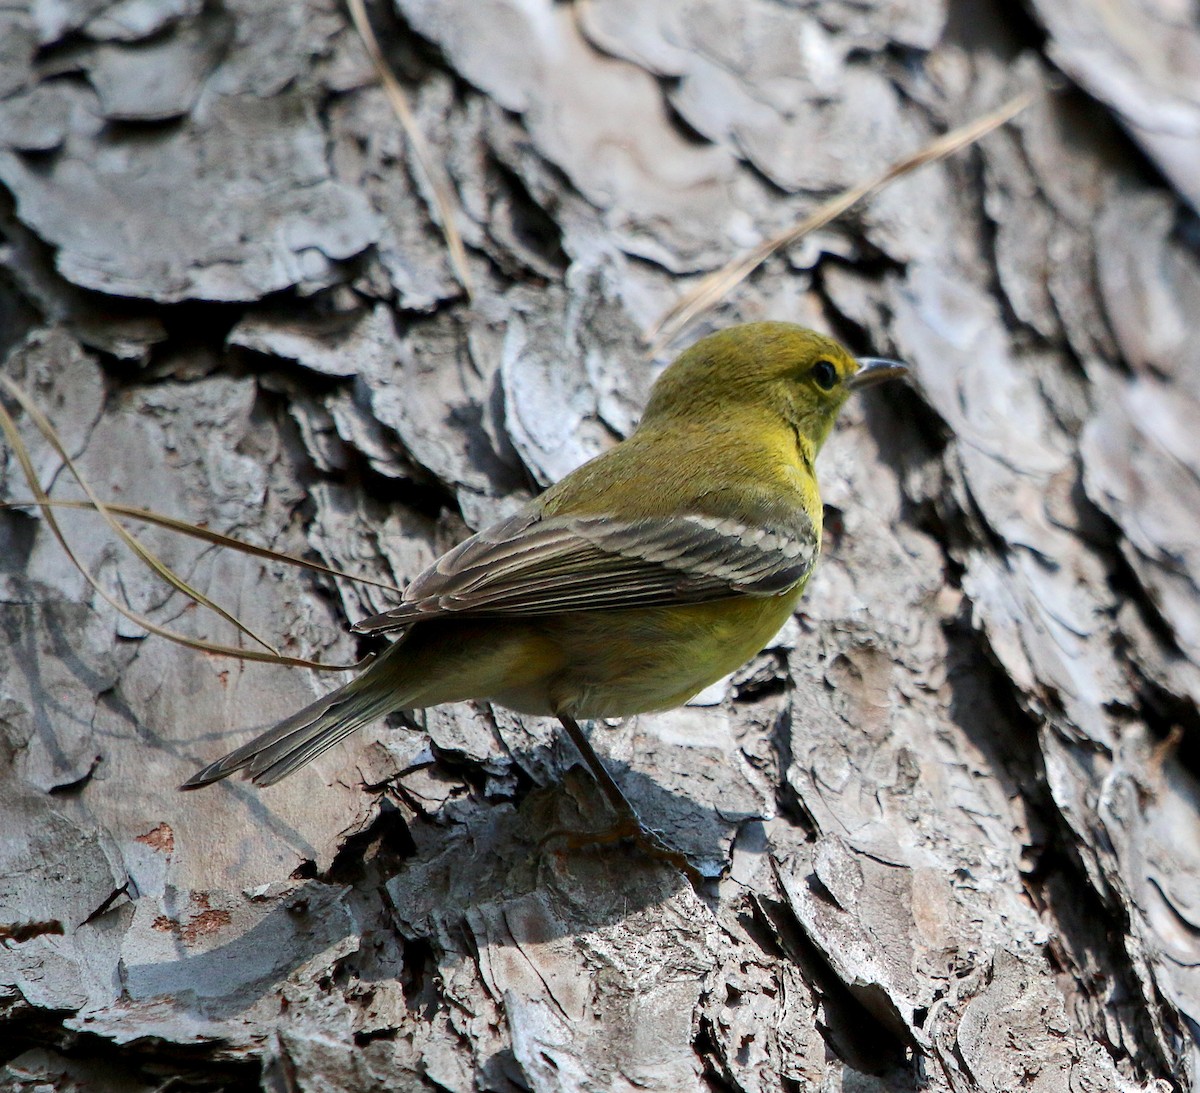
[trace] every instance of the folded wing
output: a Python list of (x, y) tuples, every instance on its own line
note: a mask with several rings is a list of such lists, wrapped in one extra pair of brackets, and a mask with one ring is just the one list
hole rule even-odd
[(819, 549), (813, 522), (800, 510), (783, 522), (752, 526), (733, 519), (694, 514), (623, 521), (609, 516), (546, 517), (526, 510), (463, 541), (415, 579), (396, 608), (358, 623), (353, 629), (361, 634), (400, 629), (426, 619), (450, 616), (528, 616), (570, 611), (691, 603), (742, 595), (773, 596), (794, 586), (810, 574)]

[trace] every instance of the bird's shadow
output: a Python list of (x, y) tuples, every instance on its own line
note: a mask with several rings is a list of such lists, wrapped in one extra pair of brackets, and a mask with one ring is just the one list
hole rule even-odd
[[(175, 959), (125, 966), (124, 983), (130, 998), (163, 1001), (188, 1014), (218, 1020), (244, 1013), (319, 956), (363, 982), (394, 980), (414, 1007), (430, 1004), (429, 985), (446, 972), (443, 964), (470, 958), (481, 944), (518, 948), (556, 942), (620, 923), (643, 910), (680, 896), (691, 882), (679, 869), (650, 855), (638, 844), (610, 838), (613, 815), (596, 783), (582, 766), (572, 764), (558, 779), (530, 787), (527, 774), (515, 798), (494, 803), (478, 791), (448, 799), (434, 813), (416, 814), (398, 803), (394, 786), (381, 789), (381, 806), (369, 828), (348, 838), (326, 874), (303, 877), (260, 901), (269, 908), (248, 931), (212, 945), (177, 944)], [(715, 901), (717, 877), (739, 828), (756, 817), (732, 818), (657, 783), (653, 778), (618, 761), (604, 761), (645, 822), (712, 880), (697, 883), (700, 898)], [(544, 772), (553, 765), (542, 746), (509, 751), (515, 770)], [(553, 749), (564, 756), (571, 745), (557, 740)], [(250, 788), (234, 784), (215, 788), (241, 793)], [(462, 770), (466, 760), (450, 760), (450, 771)], [(259, 797), (256, 812), (270, 807)]]

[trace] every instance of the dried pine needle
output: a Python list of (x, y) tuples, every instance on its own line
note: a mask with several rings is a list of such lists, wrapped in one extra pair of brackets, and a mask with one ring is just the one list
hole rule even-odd
[(1013, 98), (995, 110), (935, 139), (913, 154), (891, 165), (875, 178), (847, 189), (824, 204), (793, 226), (763, 242), (703, 279), (679, 300), (645, 336), (652, 343), (651, 356), (657, 355), (694, 320), (717, 304), (771, 255), (830, 223), (860, 202), (874, 195), (896, 180), (928, 164), (936, 162), (972, 144), (1010, 120), (1034, 102), (1041, 92), (1027, 91)]
[(423, 134), (414, 117), (403, 89), (383, 54), (370, 23), (363, 0), (347, 0), (347, 5), (355, 28), (374, 67), (385, 92), (432, 190), (448, 251), (457, 277), (469, 300), (473, 294), (464, 245), (455, 223), (456, 207), (445, 172), (432, 155)]
[[(151, 510), (112, 502), (104, 502), (104, 508), (115, 517), (145, 522), (231, 550), (361, 584), (368, 585), (402, 595), (402, 589), (388, 582), (357, 575), (291, 554), (256, 545), (229, 535)], [(98, 511), (90, 501), (56, 500), (41, 502), (33, 500), (0, 503), (0, 508), (14, 508), (45, 507), (91, 511)]]
[(214, 612), (264, 648), (259, 650), (231, 646), (194, 637), (163, 627), (119, 601), (104, 588), (73, 550), (53, 513), (57, 504), (45, 492), (14, 418), (0, 401), (0, 430), (9, 442), (33, 495), (31, 503), (41, 510), (48, 526), (67, 557), (93, 589), (120, 614), (148, 632), (188, 647), (214, 654), (245, 660), (338, 671), (350, 670), (361, 665), (331, 665), (282, 654), (226, 610), (190, 585), (116, 521), (112, 507), (98, 498), (65, 448), (50, 422), (24, 392), (7, 377), (0, 376), (0, 385), (25, 411), (87, 495), (89, 501), (76, 504), (94, 509), (139, 559), (175, 589)]

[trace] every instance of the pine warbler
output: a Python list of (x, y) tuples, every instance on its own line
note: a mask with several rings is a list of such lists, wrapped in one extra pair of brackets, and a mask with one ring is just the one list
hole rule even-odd
[(705, 338), (683, 353), (657, 380), (639, 426), (626, 440), (576, 470), (512, 516), (472, 536), (437, 560), (407, 587), (398, 606), (352, 627), (360, 634), (399, 632), (400, 637), (355, 679), (198, 772), (180, 788), (195, 789), (242, 769), (260, 786), (275, 783), (366, 724), (398, 710), (480, 698), (528, 714), (558, 717), (621, 816), (634, 820), (632, 811), (575, 721), (674, 708), (738, 667), (763, 647), (791, 615), (818, 557), (823, 514), (813, 462), (850, 393), (905, 372), (903, 364), (871, 358), (857, 360), (835, 340), (789, 323), (765, 322), (738, 326)]

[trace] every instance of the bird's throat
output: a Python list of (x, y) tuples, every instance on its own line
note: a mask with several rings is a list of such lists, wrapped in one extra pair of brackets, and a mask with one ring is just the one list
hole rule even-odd
[(791, 421), (789, 425), (794, 439), (796, 451), (796, 458), (802, 469), (815, 479), (815, 461), (817, 449), (812, 439), (805, 434), (797, 422)]

